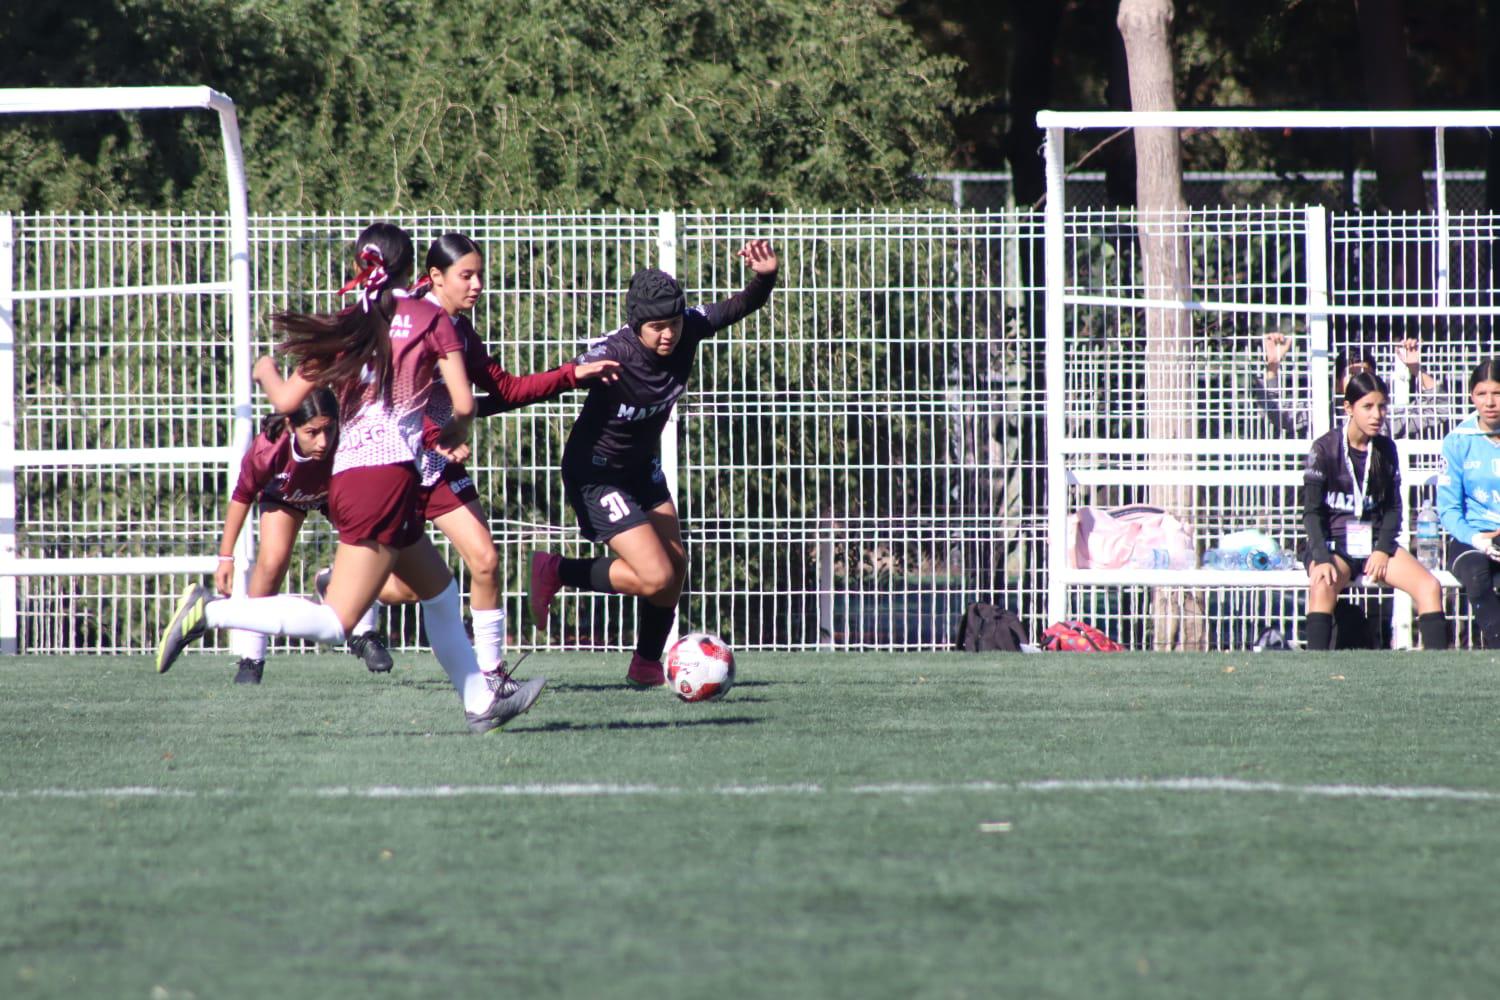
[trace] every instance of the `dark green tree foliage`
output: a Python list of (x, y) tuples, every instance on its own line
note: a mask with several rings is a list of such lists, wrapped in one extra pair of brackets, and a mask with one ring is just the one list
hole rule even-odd
[[(209, 84), (239, 104), (254, 209), (262, 211), (474, 211), (581, 208), (856, 206), (910, 201), (919, 195), (915, 174), (943, 167), (950, 152), (957, 59), (928, 54), (886, 0), (843, 0), (814, 6), (792, 0), (712, 0), (642, 3), (637, 0), (502, 0), (484, 5), (447, 0), (329, 3), (312, 0), (152, 0), (134, 3), (82, 0), (37, 11), (15, 4), (0, 13), (0, 34), (13, 58), (0, 67), (0, 86)], [(214, 208), (223, 204), (218, 124), (207, 114), (143, 113), (0, 120), (0, 209)]]

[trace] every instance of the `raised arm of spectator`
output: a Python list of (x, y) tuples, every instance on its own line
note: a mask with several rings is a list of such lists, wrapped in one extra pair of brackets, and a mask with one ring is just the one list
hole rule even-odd
[(1311, 425), (1311, 417), (1306, 408), (1288, 404), (1282, 363), (1291, 348), (1291, 338), (1285, 334), (1274, 331), (1263, 336), (1264, 373), (1252, 377), (1251, 386), (1252, 396), (1271, 422), (1284, 434), (1291, 437), (1305, 437)]

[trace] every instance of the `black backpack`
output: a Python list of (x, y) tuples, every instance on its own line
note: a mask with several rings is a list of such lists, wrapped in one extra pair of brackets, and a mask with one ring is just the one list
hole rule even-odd
[(1022, 644), (1030, 641), (1023, 623), (1014, 611), (985, 603), (974, 603), (969, 605), (959, 622), (955, 638), (955, 650), (967, 652), (984, 652), (991, 651), (1020, 652)]

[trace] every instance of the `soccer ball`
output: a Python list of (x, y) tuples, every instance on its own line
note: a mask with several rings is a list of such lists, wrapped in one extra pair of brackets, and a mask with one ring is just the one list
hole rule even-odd
[(719, 637), (705, 633), (691, 633), (679, 639), (665, 655), (664, 666), (667, 684), (680, 700), (687, 702), (715, 700), (723, 696), (733, 684), (735, 670), (734, 655), (729, 646)]

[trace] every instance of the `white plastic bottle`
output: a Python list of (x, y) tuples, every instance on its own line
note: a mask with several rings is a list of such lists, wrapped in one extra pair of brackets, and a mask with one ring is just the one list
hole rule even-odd
[(1441, 533), (1439, 517), (1430, 502), (1424, 502), (1417, 515), (1415, 532), (1413, 542), (1413, 554), (1420, 564), (1429, 569), (1437, 569), (1441, 564)]

